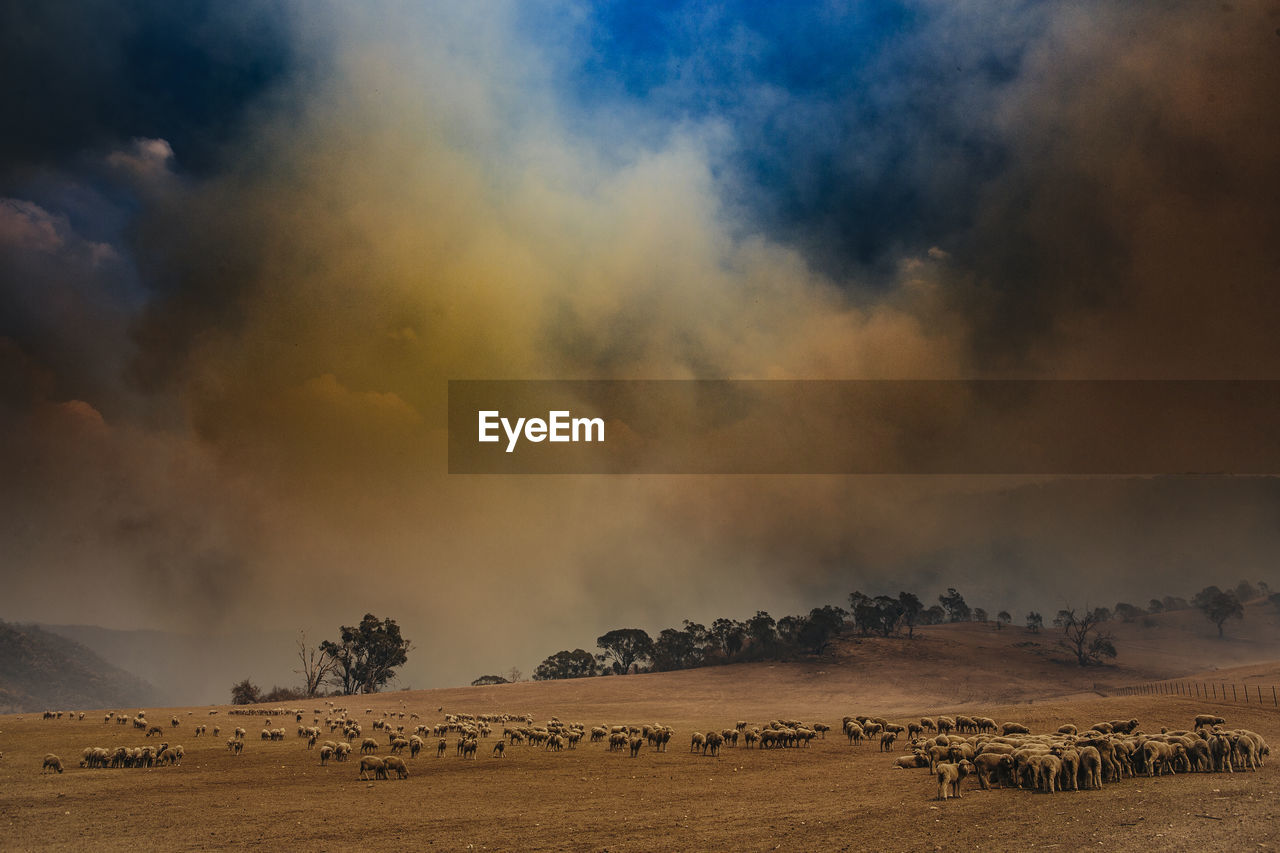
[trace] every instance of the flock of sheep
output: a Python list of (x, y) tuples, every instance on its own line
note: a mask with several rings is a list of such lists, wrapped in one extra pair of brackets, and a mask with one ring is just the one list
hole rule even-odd
[[(973, 775), (984, 791), (994, 784), (1002, 788), (1030, 789), (1050, 793), (1067, 790), (1101, 789), (1104, 784), (1139, 775), (1151, 777), (1177, 773), (1257, 770), (1270, 750), (1262, 735), (1246, 729), (1226, 729), (1224, 718), (1204, 713), (1195, 717), (1193, 729), (1141, 732), (1137, 719), (1100, 722), (1082, 731), (1070, 723), (1049, 734), (1032, 734), (1024, 724), (1006, 723), (998, 728), (990, 718), (954, 717), (922, 718), (919, 724), (895, 725), (878, 718), (845, 717), (845, 729), (852, 743), (863, 738), (870, 731), (880, 736), (881, 750), (890, 750), (899, 734), (915, 735), (910, 740), (911, 754), (897, 759), (896, 768), (927, 768), (938, 782), (938, 800), (960, 797), (963, 780)], [(936, 732), (926, 738), (925, 731)]]
[[(927, 717), (903, 724), (868, 716), (845, 716), (842, 729), (850, 745), (877, 743), (881, 752), (895, 752), (901, 742), (911, 751), (895, 760), (895, 768), (924, 768), (937, 779), (939, 800), (960, 796), (964, 779), (974, 776), (983, 790), (996, 786), (1053, 792), (1097, 788), (1128, 776), (1258, 769), (1270, 749), (1261, 735), (1245, 729), (1226, 729), (1223, 717), (1197, 715), (1192, 729), (1143, 733), (1136, 719), (1100, 722), (1082, 731), (1069, 724), (1052, 733), (1035, 734), (1019, 722), (998, 724), (989, 717), (955, 716)], [(364, 734), (364, 726), (344, 708), (313, 710), (310, 726), (303, 723), (306, 711), (295, 709), (235, 709), (231, 713), (268, 717), (259, 737), (264, 741), (284, 741), (286, 729), (270, 727), (272, 717), (293, 716), (297, 735), (309, 750), (318, 748), (319, 763), (344, 762), (359, 748), (358, 779), (407, 779), (410, 773), (403, 756), (414, 759), (433, 745), (437, 759), (449, 751), (451, 737), (456, 756), (475, 760), (481, 742), (502, 725), (501, 735), (488, 750), (493, 758), (503, 758), (508, 747), (522, 745), (550, 752), (576, 749), (584, 739), (636, 758), (645, 746), (662, 753), (676, 732), (662, 723), (591, 726), (552, 719), (538, 726), (529, 714), (445, 714), (441, 724), (418, 723), (419, 715), (402, 711), (371, 721), (372, 733), (382, 732), (387, 742)], [(768, 749), (805, 748), (831, 730), (826, 724), (783, 719), (754, 726), (741, 719), (726, 729), (690, 733), (690, 752), (712, 756), (739, 745)], [(185, 748), (162, 743), (152, 746), (83, 749), (81, 768), (154, 767), (181, 764)], [(144, 711), (133, 714), (106, 713), (103, 724), (131, 725), (149, 737), (165, 730), (147, 723)], [(235, 756), (244, 752), (247, 730), (237, 725), (225, 745)], [(64, 772), (61, 758), (52, 753), (45, 756), (41, 772)], [(194, 727), (194, 737), (205, 736), (209, 727), (202, 723)], [(44, 719), (63, 719), (63, 712), (45, 712)], [(320, 741), (326, 731), (343, 739)], [(181, 724), (176, 715), (168, 723), (173, 730)], [(220, 736), (221, 726), (213, 725), (213, 736)], [(83, 712), (67, 718), (83, 720)]]

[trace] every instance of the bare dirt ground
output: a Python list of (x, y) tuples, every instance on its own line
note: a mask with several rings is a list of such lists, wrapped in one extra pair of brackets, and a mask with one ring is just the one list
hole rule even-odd
[[(1275, 849), (1280, 846), (1279, 763), (1272, 760), (1259, 771), (1126, 779), (1099, 790), (1046, 794), (967, 787), (962, 800), (936, 801), (937, 785), (925, 770), (897, 770), (875, 745), (850, 746), (837, 732), (844, 714), (880, 714), (899, 721), (946, 712), (973, 712), (1050, 731), (1062, 724), (1137, 717), (1145, 730), (1189, 727), (1196, 713), (1211, 712), (1280, 744), (1280, 708), (1157, 695), (1103, 695), (1139, 672), (1131, 666), (1082, 670), (1026, 645), (1022, 632), (930, 631), (917, 639), (851, 642), (828, 660), (810, 663), (741, 665), (663, 674), (395, 693), (339, 699), (372, 735), (372, 720), (405, 710), (404, 725), (439, 722), (444, 711), (523, 714), (593, 724), (661, 722), (677, 729), (666, 754), (645, 747), (635, 760), (592, 743), (559, 753), (515, 745), (500, 760), (489, 753), (496, 736), (483, 743), (474, 762), (433, 750), (409, 761), (409, 780), (358, 781), (358, 761), (322, 766), (297, 735), (294, 717), (271, 717), (271, 725), (288, 731), (285, 742), (260, 741), (264, 718), (231, 716), (228, 708), (147, 709), (147, 716), (187, 750), (183, 765), (150, 769), (89, 770), (76, 767), (83, 747), (155, 744), (131, 727), (103, 724), (103, 711), (86, 711), (85, 720), (42, 720), (39, 714), (0, 718), (0, 847), (7, 850), (49, 849), (562, 850), (659, 851), (699, 850), (1077, 850), (1096, 846), (1110, 851)], [(718, 758), (689, 753), (689, 733), (781, 718), (827, 723), (837, 730), (806, 749), (725, 749)], [(1236, 671), (1213, 670), (1213, 677), (1251, 682), (1280, 670), (1280, 664), (1256, 663)], [(224, 742), (237, 723), (250, 731), (243, 756), (230, 755)], [(45, 752), (59, 753), (68, 768), (62, 775), (39, 772)], [(222, 737), (192, 737), (198, 723), (222, 726)], [(300, 702), (309, 723), (324, 701)]]

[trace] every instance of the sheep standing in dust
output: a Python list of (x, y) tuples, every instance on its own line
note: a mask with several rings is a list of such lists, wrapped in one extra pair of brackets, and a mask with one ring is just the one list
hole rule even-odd
[(383, 760), (385, 773), (395, 772), (398, 779), (406, 779), (410, 776), (404, 761), (398, 757), (388, 757)]
[(334, 761), (344, 762), (348, 760), (352, 749), (351, 744), (344, 741), (338, 743), (334, 748)]
[(492, 752), (493, 757), (502, 758), (505, 751), (505, 741), (499, 739), (494, 745)]
[(378, 748), (378, 742), (372, 738), (364, 738), (361, 744), (360, 750), (361, 754), (377, 753)]
[(63, 766), (60, 758), (55, 754), (49, 753), (44, 757), (42, 767), (42, 773), (52, 770), (60, 774), (63, 772)]
[(1210, 714), (1202, 714), (1195, 717), (1195, 728), (1210, 728), (1216, 725), (1225, 725), (1225, 718)]
[(373, 756), (364, 756), (361, 760), (358, 778), (362, 780), (367, 780), (369, 771), (374, 773), (374, 779), (387, 779), (387, 771), (384, 759)]
[(477, 759), (478, 740), (474, 738), (468, 738), (463, 742), (462, 756), (464, 760), (469, 757), (473, 760)]
[(702, 734), (698, 732), (693, 732), (691, 736), (691, 752), (697, 752), (701, 751), (705, 753), (706, 745), (706, 737)]
[(1050, 795), (1057, 790), (1057, 779), (1062, 770), (1062, 761), (1058, 756), (1051, 753), (1040, 756), (1035, 766), (1037, 787)]
[(706, 749), (704, 751), (704, 755), (708, 750), (711, 756), (718, 756), (724, 740), (723, 734), (713, 731), (707, 734), (705, 738)]
[(935, 770), (939, 786), (938, 800), (945, 800), (949, 797), (961, 798), (961, 784), (964, 778), (973, 772), (975, 768), (971, 762), (965, 760), (958, 763), (943, 763), (936, 765)]
[(1009, 755), (997, 753), (984, 753), (975, 757), (973, 761), (981, 790), (990, 790), (991, 779), (994, 777), (1001, 787), (1005, 787), (1012, 775), (1012, 760)]
[(1228, 737), (1223, 734), (1215, 734), (1208, 740), (1214, 771), (1233, 773), (1232, 756), (1232, 745)]
[(327, 745), (323, 745), (319, 750), (320, 762), (320, 766), (325, 766), (327, 762), (333, 753), (333, 748)]
[(438, 758), (443, 756), (447, 749), (447, 739), (443, 737), (439, 739), (437, 749), (437, 756)]
[(880, 742), (880, 751), (885, 752), (893, 751), (893, 747), (897, 737), (896, 732), (886, 732), (881, 735)]
[(1006, 722), (1001, 727), (1001, 733), (1006, 736), (1013, 734), (1029, 734), (1030, 732), (1028, 727), (1022, 724), (1013, 722)]
[(644, 742), (644, 738), (637, 736), (632, 736), (629, 741), (630, 757), (635, 758), (637, 757)]

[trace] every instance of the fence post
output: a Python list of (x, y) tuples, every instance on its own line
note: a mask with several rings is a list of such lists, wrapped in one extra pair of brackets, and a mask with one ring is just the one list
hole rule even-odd
[(1245, 684), (1244, 687), (1244, 694), (1246, 705), (1248, 702), (1248, 695), (1247, 684)]

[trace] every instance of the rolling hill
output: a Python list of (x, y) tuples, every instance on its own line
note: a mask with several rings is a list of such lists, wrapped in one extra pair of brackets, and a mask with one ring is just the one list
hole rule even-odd
[(8, 713), (29, 711), (98, 708), (134, 707), (149, 704), (156, 699), (154, 688), (138, 676), (110, 664), (82, 644), (34, 626), (0, 623), (0, 712)]

